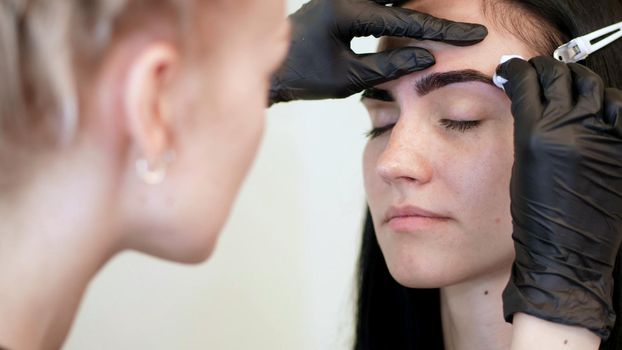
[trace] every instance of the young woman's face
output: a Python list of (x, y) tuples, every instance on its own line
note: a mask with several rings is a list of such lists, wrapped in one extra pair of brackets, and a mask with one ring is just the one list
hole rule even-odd
[[(488, 27), (489, 35), (482, 43), (469, 47), (458, 47), (432, 42), (410, 42), (400, 39), (388, 39), (381, 44), (382, 48), (402, 46), (412, 44), (429, 49), (436, 57), (436, 65), (429, 69), (380, 86), (363, 101), (369, 112), (374, 132), (367, 145), (364, 155), (364, 176), (369, 205), (379, 243), (393, 277), (403, 285), (420, 288), (442, 287), (477, 278), (500, 269), (508, 269), (513, 259), (512, 231), (510, 209), (509, 185), (513, 160), (513, 121), (509, 100), (502, 90), (492, 85), (491, 78), (502, 54), (514, 54), (531, 57), (530, 50), (518, 40), (498, 30), (482, 14), (480, 0), (454, 1), (412, 1), (406, 7), (448, 19), (482, 24)], [(386, 91), (393, 101), (381, 101)]]

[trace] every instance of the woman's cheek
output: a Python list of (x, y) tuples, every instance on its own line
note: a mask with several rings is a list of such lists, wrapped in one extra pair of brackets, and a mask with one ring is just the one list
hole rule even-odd
[(511, 135), (507, 135), (506, 130), (499, 129), (493, 134), (484, 135), (490, 142), (482, 143), (478, 159), (474, 159), (472, 172), (468, 176), (467, 182), (470, 186), (466, 190), (471, 193), (474, 200), (478, 202), (484, 217), (490, 216), (495, 218), (490, 220), (508, 221), (505, 219), (510, 216), (509, 207), (509, 191), (511, 172), (513, 161), (513, 147)]
[(372, 194), (379, 191), (384, 183), (378, 173), (377, 169), (379, 160), (386, 147), (390, 137), (389, 132), (388, 133), (377, 138), (369, 140), (364, 150), (363, 159), (363, 168), (364, 182), (368, 195)]
[(373, 186), (375, 170), (376, 156), (375, 146), (373, 144), (374, 140), (368, 141), (363, 154), (363, 168), (364, 184), (366, 192), (368, 197), (371, 197), (371, 191)]

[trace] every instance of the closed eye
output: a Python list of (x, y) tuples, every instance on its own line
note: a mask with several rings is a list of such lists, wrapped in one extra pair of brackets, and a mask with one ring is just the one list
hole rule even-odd
[(481, 120), (457, 120), (447, 119), (440, 120), (441, 127), (442, 126), (449, 130), (454, 130), (460, 132), (465, 132), (468, 130), (475, 128), (481, 124)]
[[(443, 119), (439, 122), (445, 129), (461, 132), (465, 132), (469, 130), (477, 127), (481, 124), (481, 120), (461, 120)], [(395, 124), (390, 124), (380, 127), (374, 128), (367, 133), (366, 136), (371, 139), (373, 139), (380, 136), (386, 132), (392, 130)]]
[(385, 126), (381, 127), (374, 128), (365, 135), (370, 139), (373, 139), (380, 136), (386, 132), (391, 130), (395, 125), (394, 122), (393, 124), (389, 124)]

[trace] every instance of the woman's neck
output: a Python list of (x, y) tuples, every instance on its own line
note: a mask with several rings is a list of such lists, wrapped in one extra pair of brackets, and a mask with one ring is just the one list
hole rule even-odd
[(10, 201), (0, 198), (0, 272), (0, 345), (12, 349), (56, 349), (60, 348), (69, 330), (83, 295), (92, 277), (118, 250), (105, 218), (97, 217), (102, 208), (96, 208), (93, 200), (95, 193), (90, 190), (98, 184), (80, 180), (80, 174), (55, 174), (51, 171), (46, 174), (46, 181), (29, 187), (28, 193)]
[(502, 293), (508, 281), (510, 272), (509, 268), (504, 270), (489, 274), (478, 279), (466, 281), (460, 284), (450, 286), (441, 289), (441, 309), (445, 349), (450, 350), (475, 349), (483, 350), (492, 349), (510, 349), (512, 331), (512, 326), (504, 321), (503, 314)]
[[(48, 259), (50, 255), (44, 257), (36, 256), (42, 252), (37, 249), (22, 249), (9, 255), (5, 253), (4, 248), (0, 260), (0, 283), (5, 287), (0, 292), (0, 313), (2, 317), (0, 321), (0, 344), (11, 349), (56, 349), (60, 348), (69, 330), (83, 293), (88, 283), (88, 278), (81, 276), (70, 275), (70, 267), (53, 259)], [(85, 270), (82, 265), (80, 269)]]

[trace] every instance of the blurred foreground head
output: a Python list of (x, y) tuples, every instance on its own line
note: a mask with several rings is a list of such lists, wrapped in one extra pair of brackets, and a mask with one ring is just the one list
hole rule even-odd
[[(269, 77), (286, 52), (288, 35), (283, 0), (242, 1), (106, 0), (0, 0), (0, 194), (0, 211), (4, 222), (24, 230), (11, 231), (17, 236), (46, 235), (58, 241), (77, 239), (84, 248), (95, 242), (111, 254), (124, 249), (134, 249), (168, 259), (185, 262), (199, 262), (209, 256), (241, 183), (254, 157), (263, 129)], [(43, 218), (54, 218), (41, 227), (29, 229), (22, 222), (39, 222)]]

